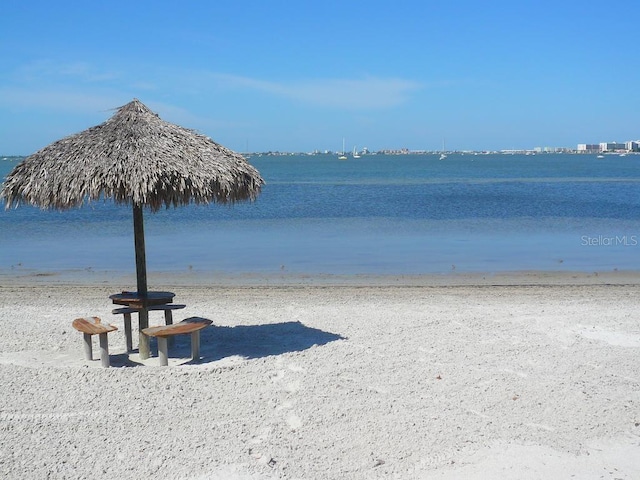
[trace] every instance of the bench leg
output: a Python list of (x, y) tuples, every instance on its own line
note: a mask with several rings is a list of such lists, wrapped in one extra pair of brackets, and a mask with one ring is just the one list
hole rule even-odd
[(166, 337), (157, 337), (158, 353), (159, 362), (160, 366), (168, 366), (168, 346)]
[(107, 333), (99, 333), (99, 339), (101, 355), (101, 361), (102, 367), (106, 368), (110, 367), (110, 363), (108, 346), (108, 342)]
[(200, 331), (196, 331), (191, 333), (191, 356), (193, 361), (195, 361), (199, 360), (200, 356)]
[(92, 339), (90, 334), (84, 333), (83, 334), (83, 339), (84, 349), (85, 359), (88, 360), (93, 360), (92, 355)]
[(130, 313), (125, 313), (124, 316), (125, 335), (126, 339), (126, 349), (127, 353), (133, 351), (132, 338), (131, 315)]

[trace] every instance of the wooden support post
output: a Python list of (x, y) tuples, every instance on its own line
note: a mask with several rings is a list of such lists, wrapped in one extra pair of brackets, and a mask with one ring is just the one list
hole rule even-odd
[[(142, 205), (134, 204), (133, 209), (134, 237), (136, 263), (137, 291), (138, 295), (145, 296), (147, 292), (146, 260), (143, 213)], [(148, 327), (148, 309), (142, 308), (139, 313), (139, 352), (140, 358), (144, 360), (149, 358), (150, 354), (149, 347), (149, 338), (141, 332), (143, 329)]]
[(108, 343), (107, 333), (99, 333), (99, 339), (101, 355), (101, 363), (103, 368), (109, 368), (110, 366)]
[(166, 337), (157, 337), (158, 351), (159, 362), (160, 366), (168, 366), (168, 343)]
[(140, 295), (147, 295), (146, 257), (144, 231), (143, 207), (138, 204), (133, 204), (134, 241), (136, 265), (137, 293)]
[(93, 360), (92, 355), (92, 339), (90, 334), (84, 333), (83, 334), (83, 338), (85, 358), (87, 360)]
[(132, 338), (131, 315), (130, 313), (125, 313), (124, 316), (125, 335), (126, 339), (126, 348), (127, 354), (133, 350)]

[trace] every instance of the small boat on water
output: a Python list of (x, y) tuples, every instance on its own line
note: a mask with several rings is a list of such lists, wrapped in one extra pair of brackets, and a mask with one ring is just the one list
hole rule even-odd
[(356, 147), (354, 147), (353, 152), (352, 154), (353, 158), (359, 158), (361, 157), (359, 153), (357, 152)]
[(605, 157), (602, 155), (596, 155), (598, 156), (595, 158), (601, 159)]
[(343, 137), (343, 141), (342, 150), (338, 157), (339, 160), (347, 160), (347, 157), (345, 153), (345, 140)]
[(442, 150), (441, 154), (439, 158), (439, 160), (443, 160), (447, 158), (445, 145), (445, 141), (443, 138), (442, 146)]

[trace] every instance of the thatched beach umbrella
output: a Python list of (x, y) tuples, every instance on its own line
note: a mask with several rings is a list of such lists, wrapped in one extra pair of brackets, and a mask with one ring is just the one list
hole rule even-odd
[(117, 203), (132, 204), (133, 216), (138, 294), (147, 294), (147, 287), (143, 219), (143, 206), (155, 212), (162, 207), (215, 202), (226, 203), (256, 199), (264, 182), (258, 171), (240, 155), (195, 132), (164, 121), (139, 101), (135, 99), (122, 107), (106, 122), (55, 142), (28, 157), (16, 166), (7, 177), (0, 193), (8, 208), (24, 202), (45, 209), (67, 209), (81, 205), (86, 201), (110, 197)]

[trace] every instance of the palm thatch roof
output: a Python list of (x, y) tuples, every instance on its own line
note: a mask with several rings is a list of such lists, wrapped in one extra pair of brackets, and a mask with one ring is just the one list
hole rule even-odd
[(155, 212), (162, 207), (211, 202), (228, 203), (256, 198), (264, 182), (258, 171), (240, 155), (193, 131), (164, 121), (135, 98), (133, 101), (117, 109), (116, 113), (106, 122), (55, 142), (33, 154), (17, 165), (7, 177), (0, 194), (6, 200), (6, 207), (17, 206), (23, 202), (43, 208), (65, 209), (82, 205), (85, 201), (111, 197), (115, 202), (145, 206)]

